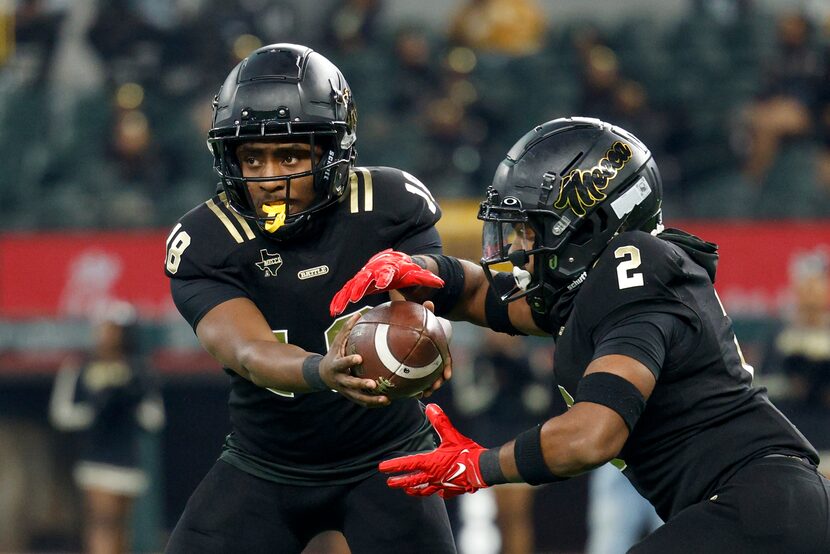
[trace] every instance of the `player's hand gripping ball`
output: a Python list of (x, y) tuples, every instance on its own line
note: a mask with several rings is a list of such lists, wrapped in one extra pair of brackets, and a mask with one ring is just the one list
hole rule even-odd
[(428, 388), (442, 375), (445, 364), (450, 357), (447, 333), (439, 318), (421, 304), (407, 301), (391, 301), (380, 305), (366, 312), (357, 322), (346, 340), (346, 354), (360, 354), (363, 360), (361, 364), (352, 368), (352, 373), (358, 377), (376, 380), (377, 386), (373, 393), (387, 395), (391, 400), (416, 396)]

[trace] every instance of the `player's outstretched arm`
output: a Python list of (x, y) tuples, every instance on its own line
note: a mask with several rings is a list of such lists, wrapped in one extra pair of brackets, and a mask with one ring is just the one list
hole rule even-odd
[[(431, 452), (405, 456), (381, 462), (379, 468), (381, 472), (392, 474), (387, 480), (388, 487), (403, 489), (407, 494), (414, 496), (426, 496), (437, 493), (444, 498), (450, 498), (467, 492), (471, 493), (502, 481), (497, 478), (491, 479), (492, 483), (485, 482), (482, 466), (487, 470), (487, 459), (482, 460), (482, 455), (490, 451), (458, 432), (441, 408), (436, 404), (429, 404), (426, 408), (426, 414), (441, 439), (439, 447)], [(491, 465), (498, 462), (496, 458), (492, 458)]]
[[(342, 312), (350, 302), (357, 302), (367, 295), (379, 292), (397, 290), (405, 299), (421, 303), (430, 300), (434, 301), (442, 316), (455, 320), (468, 321), (481, 326), (488, 326), (485, 310), (485, 303), (489, 288), (489, 282), (481, 266), (469, 261), (447, 256), (416, 255), (411, 257), (404, 253), (388, 249), (373, 256), (359, 272), (347, 282), (333, 298), (330, 304), (330, 312), (333, 317)], [(524, 302), (512, 302), (507, 307), (510, 320), (517, 329), (528, 334), (544, 334), (535, 324), (528, 305)]]
[(357, 302), (365, 296), (385, 291), (396, 290), (415, 286), (432, 287), (441, 287), (445, 284), (435, 273), (425, 270), (422, 266), (415, 263), (409, 255), (389, 248), (374, 255), (367, 262), (335, 295), (330, 304), (330, 312), (332, 317), (342, 313), (350, 302)]
[(344, 348), (345, 339), (358, 318), (357, 314), (347, 322), (335, 338), (329, 351), (324, 355), (308, 352), (298, 346), (279, 342), (274, 335), (263, 315), (253, 302), (245, 298), (234, 298), (215, 306), (201, 319), (196, 328), (196, 333), (202, 345), (218, 361), (260, 387), (287, 392), (305, 392), (335, 390), (355, 402), (368, 407), (384, 406), (390, 402), (386, 396), (374, 396), (364, 391), (376, 388), (376, 383), (372, 380), (353, 377), (349, 369), (362, 361), (359, 355), (346, 355)]
[[(470, 322), (480, 326), (491, 327), (487, 320), (486, 309), (487, 297), (492, 294), (489, 281), (481, 265), (464, 259), (443, 256), (441, 267), (436, 256), (413, 256), (413, 261), (433, 273), (438, 275), (447, 282), (442, 290), (420, 286), (414, 287), (400, 291), (406, 299), (419, 302), (430, 300), (440, 303), (449, 301), (453, 306), (443, 305), (441, 315), (452, 320)], [(517, 330), (530, 335), (548, 335), (536, 325), (527, 302), (521, 300), (508, 303), (505, 308), (511, 323)], [(461, 275), (458, 295), (442, 294), (443, 290), (453, 285), (458, 279), (457, 275)], [(449, 262), (457, 262), (454, 268)]]
[[(427, 414), (442, 439), (441, 445), (431, 452), (396, 458), (382, 462), (379, 467), (382, 472), (394, 474), (386, 480), (390, 487), (404, 489), (408, 494), (419, 496), (437, 493), (445, 498), (497, 484), (523, 481), (534, 485), (552, 482), (577, 475), (606, 463), (618, 455), (655, 384), (654, 377), (646, 367), (634, 359), (620, 355), (607, 355), (594, 360), (586, 371), (584, 379), (593, 374), (594, 385), (577, 394), (576, 403), (567, 412), (521, 434), (514, 440), (498, 448), (486, 449), (459, 433), (438, 407), (428, 406)], [(642, 399), (638, 410), (631, 399), (639, 394)]]

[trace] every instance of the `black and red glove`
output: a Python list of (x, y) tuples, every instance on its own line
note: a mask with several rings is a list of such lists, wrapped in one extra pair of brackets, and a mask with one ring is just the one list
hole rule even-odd
[(423, 286), (437, 288), (443, 287), (444, 281), (436, 275), (413, 262), (410, 256), (402, 252), (395, 251), (390, 248), (372, 256), (359, 272), (346, 283), (335, 295), (330, 304), (330, 313), (332, 317), (338, 315), (345, 309), (349, 302), (356, 302), (367, 295), (385, 291), (416, 286)]
[(436, 404), (429, 404), (426, 408), (426, 415), (441, 438), (441, 445), (431, 452), (405, 456), (384, 461), (379, 464), (380, 471), (384, 473), (409, 472), (402, 475), (390, 476), (387, 480), (388, 487), (404, 489), (407, 494), (414, 496), (427, 496), (437, 492), (442, 498), (450, 498), (466, 493), (472, 493), (489, 486), (482, 478), (479, 458), (487, 449), (457, 431), (441, 408)]

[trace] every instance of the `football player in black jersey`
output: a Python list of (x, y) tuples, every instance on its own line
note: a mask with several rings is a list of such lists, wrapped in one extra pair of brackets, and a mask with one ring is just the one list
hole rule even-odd
[[(426, 411), (443, 441), (432, 453), (404, 456), (381, 463), (380, 470), (392, 474), (387, 483), (416, 497), (436, 493), (447, 497), (506, 482), (549, 483), (568, 478), (613, 461), (667, 523), (630, 550), (637, 553), (830, 552), (830, 485), (817, 471), (818, 455), (808, 441), (768, 400), (764, 390), (752, 387), (752, 367), (746, 364), (730, 323), (714, 289), (717, 247), (676, 229), (663, 229), (661, 222), (661, 179), (649, 150), (630, 133), (598, 120), (567, 117), (539, 125), (519, 140), (498, 168), (478, 216), (484, 221), (483, 256), (480, 265), (436, 254), (412, 259), (446, 281), (442, 289), (415, 287), (404, 292), (412, 300), (434, 299), (436, 312), (510, 333), (550, 334), (556, 341), (554, 366), (561, 393), (571, 407), (562, 414), (524, 432), (503, 446), (487, 450), (456, 431), (438, 406), (430, 404)], [(334, 298), (330, 308), (335, 313), (363, 294), (349, 282)], [(365, 270), (356, 278), (361, 284), (374, 278)], [(394, 267), (373, 266), (372, 271), (394, 272)], [(512, 272), (498, 272), (499, 264), (513, 265)]]
[[(342, 530), (353, 553), (456, 552), (445, 507), (440, 497), (416, 502), (387, 488), (376, 464), (392, 455), (434, 449), (431, 428), (418, 399), (390, 402), (387, 397), (372, 395), (373, 381), (351, 377), (350, 370), (361, 358), (344, 352), (345, 337), (361, 312), (388, 299), (387, 293), (373, 298), (349, 314), (335, 319), (328, 314), (328, 301), (371, 254), (388, 248), (413, 254), (440, 254), (442, 244), (434, 225), (442, 213), (428, 189), (409, 173), (387, 167), (355, 167), (356, 111), (350, 90), (341, 72), (322, 55), (299, 45), (276, 44), (257, 49), (232, 70), (216, 98), (209, 142), (222, 191), (180, 218), (167, 239), (166, 269), (175, 303), (207, 351), (223, 364), (231, 382), (230, 407), (232, 430), (216, 463), (193, 494), (167, 545), (167, 552), (300, 552), (314, 535), (326, 530)], [(441, 281), (411, 263), (410, 275)]]

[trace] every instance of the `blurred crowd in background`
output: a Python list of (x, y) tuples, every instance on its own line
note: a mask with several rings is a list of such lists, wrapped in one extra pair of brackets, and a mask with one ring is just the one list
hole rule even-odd
[(672, 217), (821, 217), (830, 212), (830, 24), (803, 9), (770, 10), (751, 0), (691, 0), (681, 17), (666, 20), (644, 10), (619, 10), (612, 23), (594, 24), (590, 13), (558, 21), (535, 0), (460, 0), (443, 26), (385, 19), (385, 0), (327, 0), (309, 3), (289, 0), (118, 0), (79, 2), (61, 0), (17, 0), (5, 16), (0, 98), (1, 229), (166, 226), (204, 197), (215, 180), (204, 138), (210, 123), (211, 100), (230, 68), (258, 45), (279, 41), (309, 44), (339, 65), (353, 88), (359, 111), (359, 164), (399, 166), (420, 177), (439, 198), (481, 196), (497, 164), (517, 138), (536, 123), (571, 114), (597, 116), (632, 130), (652, 148), (662, 170)]
[[(627, 11), (619, 1), (591, 4), (620, 12), (600, 21), (588, 10), (578, 17), (557, 18), (542, 0), (453, 0), (449, 18), (441, 23), (384, 17), (393, 0), (0, 0), (0, 232), (82, 229), (168, 230), (178, 217), (213, 193), (217, 180), (205, 142), (213, 98), (229, 70), (256, 47), (277, 41), (310, 45), (337, 64), (350, 82), (358, 108), (358, 164), (396, 166), (418, 176), (440, 200), (479, 199), (508, 148), (534, 124), (566, 115), (593, 116), (619, 124), (639, 136), (652, 150), (664, 178), (668, 219), (830, 219), (830, 10), (807, 9), (823, 2), (781, 2), (778, 10), (754, 0), (688, 0), (679, 17), (665, 18), (644, 9)], [(0, 396), (0, 435), (7, 455), (0, 472), (0, 549), (70, 549), (80, 544), (78, 498), (68, 493), (72, 449), (44, 430), (48, 389), (42, 381), (12, 381)], [(738, 330), (748, 358), (773, 397), (819, 448), (830, 452), (830, 250), (820, 248), (791, 258), (789, 310), (750, 337)], [(523, 339), (486, 335), (459, 328), (454, 344), (455, 378), (437, 397), (469, 433), (492, 445), (546, 417), (553, 408), (550, 345)], [(136, 525), (156, 535), (131, 544), (136, 551), (154, 551), (220, 442), (204, 435), (224, 433), (225, 385), (219, 367), (198, 368), (214, 381), (177, 380), (168, 373), (161, 381), (169, 418), (162, 440), (143, 444), (153, 496), (138, 503)], [(538, 509), (529, 488), (503, 488), (495, 499), (490, 523), (499, 527), (504, 552), (524, 553), (552, 540), (569, 552), (577, 549), (557, 530), (533, 524)], [(87, 327), (53, 322), (21, 323), (4, 321), (0, 312), (0, 352), (41, 343), (75, 351), (92, 346)], [(554, 519), (565, 525), (578, 502), (571, 497)], [(189, 328), (173, 313), (181, 333), (194, 344)], [(147, 366), (165, 374), (157, 355)], [(65, 458), (48, 464), (44, 459), (52, 451)], [(467, 551), (485, 552), (480, 541)]]

